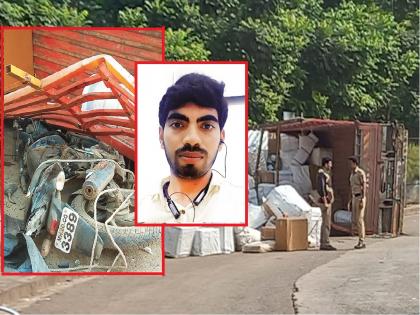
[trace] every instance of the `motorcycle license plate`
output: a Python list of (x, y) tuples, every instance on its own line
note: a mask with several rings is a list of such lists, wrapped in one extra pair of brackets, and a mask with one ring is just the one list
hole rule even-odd
[(55, 241), (55, 247), (60, 250), (66, 253), (70, 252), (76, 229), (79, 217), (78, 213), (77, 213), (71, 209), (64, 207), (60, 222)]

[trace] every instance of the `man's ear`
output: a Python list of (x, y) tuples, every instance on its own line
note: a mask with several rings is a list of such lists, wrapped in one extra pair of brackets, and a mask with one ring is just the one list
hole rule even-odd
[(160, 144), (162, 149), (164, 149), (164, 142), (163, 137), (164, 131), (162, 127), (159, 127), (159, 138)]
[(220, 138), (219, 146), (218, 150), (220, 151), (222, 149), (222, 145), (224, 142), (225, 137), (225, 133), (224, 129), (221, 131)]

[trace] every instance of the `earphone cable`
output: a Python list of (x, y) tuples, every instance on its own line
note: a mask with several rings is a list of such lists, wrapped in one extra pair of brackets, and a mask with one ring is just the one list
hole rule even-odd
[(182, 192), (173, 192), (173, 193), (169, 195), (169, 199), (170, 198), (175, 194), (182, 194), (186, 196), (189, 200), (190, 201), (192, 206), (193, 206), (193, 222), (195, 221), (195, 217), (196, 209), (194, 203), (188, 195)]
[(221, 144), (224, 144), (225, 148), (224, 166), (224, 175), (223, 175), (217, 170), (213, 168), (211, 169), (214, 171), (218, 173), (224, 178), (226, 178), (227, 174), (227, 152), (228, 154), (227, 146), (225, 142), (221, 142)]

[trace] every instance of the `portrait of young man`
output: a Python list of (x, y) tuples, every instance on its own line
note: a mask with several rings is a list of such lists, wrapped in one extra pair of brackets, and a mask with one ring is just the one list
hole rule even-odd
[(200, 72), (189, 72), (179, 77), (173, 84), (169, 86), (159, 102), (158, 114), (159, 130), (158, 136), (160, 148), (169, 167), (169, 173), (162, 177), (153, 193), (145, 195), (141, 194), (137, 204), (138, 223), (205, 224), (245, 224), (245, 185), (235, 185), (226, 178), (226, 172), (229, 171), (223, 163), (218, 163), (223, 167), (216, 167), (215, 162), (218, 157), (222, 162), (226, 157), (229, 145), (226, 141), (228, 137), (224, 128), (230, 117), (228, 99), (224, 95), (225, 83)]

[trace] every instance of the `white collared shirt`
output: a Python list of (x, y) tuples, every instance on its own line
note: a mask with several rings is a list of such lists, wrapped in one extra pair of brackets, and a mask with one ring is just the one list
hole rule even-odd
[(163, 185), (169, 181), (169, 177), (162, 180), (159, 189), (157, 193), (139, 198), (137, 211), (139, 223), (174, 223), (219, 224), (223, 223), (236, 224), (241, 224), (245, 223), (245, 191), (244, 187), (235, 186), (228, 182), (217, 172), (214, 172), (206, 195), (198, 205), (193, 207), (191, 203), (186, 207), (174, 202), (181, 216), (177, 220), (170, 210), (166, 199), (163, 194)]

